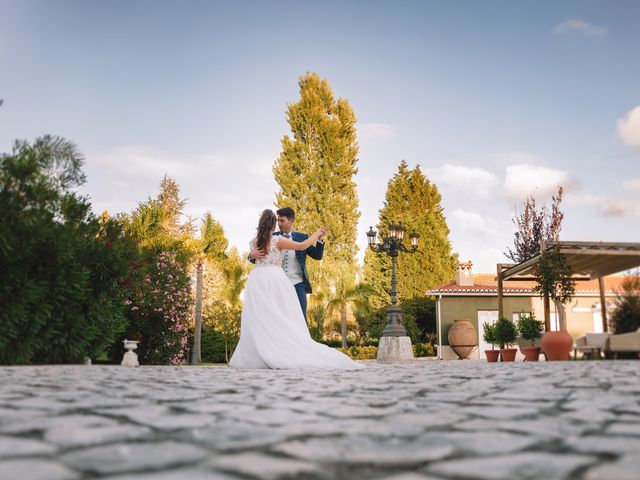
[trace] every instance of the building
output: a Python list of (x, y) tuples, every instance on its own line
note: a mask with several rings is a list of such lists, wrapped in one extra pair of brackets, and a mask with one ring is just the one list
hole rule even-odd
[[(484, 350), (492, 348), (483, 341), (482, 326), (484, 322), (493, 323), (498, 317), (498, 288), (496, 274), (473, 274), (471, 262), (459, 264), (455, 281), (438, 286), (428, 291), (426, 295), (432, 295), (436, 297), (439, 345), (438, 356), (442, 359), (454, 359), (458, 357), (448, 345), (447, 332), (456, 319), (469, 319), (475, 328), (477, 333), (477, 347), (471, 354), (470, 359), (484, 359)], [(566, 311), (567, 329), (574, 339), (588, 332), (602, 332), (601, 305), (598, 280), (577, 281), (575, 285), (575, 296), (565, 307)], [(503, 289), (504, 315), (516, 320), (521, 312), (532, 313), (539, 319), (544, 319), (543, 301), (533, 290), (537, 282), (530, 280), (504, 281)], [(616, 293), (621, 291), (624, 276), (606, 276), (604, 281), (607, 312), (611, 311)], [(551, 330), (558, 330), (557, 317), (553, 303), (551, 309)]]

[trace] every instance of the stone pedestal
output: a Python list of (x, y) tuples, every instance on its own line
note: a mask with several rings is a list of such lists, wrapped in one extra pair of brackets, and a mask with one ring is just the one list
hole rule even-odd
[(378, 349), (377, 358), (377, 363), (395, 363), (414, 359), (411, 341), (408, 336), (384, 336), (380, 338)]
[(137, 347), (138, 341), (131, 341), (125, 339), (123, 342), (125, 350), (127, 350), (123, 357), (121, 365), (127, 367), (135, 367), (139, 366), (139, 363), (137, 355), (134, 351)]

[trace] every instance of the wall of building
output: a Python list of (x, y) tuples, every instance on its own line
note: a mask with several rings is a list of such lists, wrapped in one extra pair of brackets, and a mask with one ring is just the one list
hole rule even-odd
[[(600, 315), (597, 306), (599, 306), (600, 300), (599, 296), (580, 296), (574, 298), (569, 302), (565, 306), (567, 321), (567, 331), (571, 334), (574, 339), (584, 335), (584, 333), (598, 331), (603, 326), (594, 324), (594, 309), (596, 312), (596, 322), (601, 323)], [(544, 311), (543, 300), (538, 297), (533, 297), (533, 307), (536, 317), (541, 320), (544, 320)], [(555, 305), (551, 302), (550, 309), (553, 316), (556, 312)]]
[[(449, 346), (447, 335), (450, 328), (456, 319), (469, 319), (478, 333), (478, 311), (486, 310), (493, 311), (498, 311), (498, 301), (497, 296), (443, 296), (440, 300), (440, 308), (442, 335), (441, 341), (443, 346), (441, 354), (443, 359), (457, 359), (457, 356)], [(574, 339), (587, 333), (597, 331), (594, 327), (594, 307), (599, 304), (600, 299), (596, 296), (582, 297), (573, 298), (565, 307), (567, 316), (567, 329)], [(544, 320), (544, 313), (543, 300), (536, 296), (509, 296), (504, 298), (504, 313), (509, 318), (522, 311), (531, 312), (540, 320)], [(469, 357), (475, 360), (485, 356), (476, 349)], [(551, 303), (551, 313), (555, 315), (555, 306)], [(596, 319), (600, 318), (597, 313)]]
[[(465, 297), (461, 296), (442, 297), (440, 302), (441, 308), (442, 344), (447, 346), (449, 343), (447, 337), (448, 330), (453, 324), (456, 319), (469, 319), (478, 332), (478, 311), (483, 310), (498, 310), (498, 301), (497, 296), (488, 296), (484, 297), (474, 296)], [(528, 312), (532, 311), (532, 297), (522, 296), (524, 297), (504, 297), (504, 312), (506, 317), (511, 318), (514, 313), (519, 313), (523, 311)]]

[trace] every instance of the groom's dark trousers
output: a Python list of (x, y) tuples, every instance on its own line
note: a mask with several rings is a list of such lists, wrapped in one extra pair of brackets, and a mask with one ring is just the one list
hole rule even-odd
[(307, 309), (307, 295), (304, 282), (299, 283), (294, 285), (302, 310), (305, 320), (308, 324), (306, 313)]

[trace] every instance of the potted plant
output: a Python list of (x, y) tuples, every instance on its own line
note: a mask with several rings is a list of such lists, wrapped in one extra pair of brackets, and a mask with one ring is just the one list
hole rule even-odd
[(483, 326), (483, 338), (485, 342), (491, 344), (492, 347), (491, 350), (484, 350), (488, 362), (497, 362), (500, 354), (499, 350), (494, 350), (497, 343), (495, 333), (495, 326), (484, 321)]
[(536, 319), (533, 314), (521, 313), (517, 322), (517, 329), (520, 335), (519, 336), (531, 344), (522, 348), (525, 357), (525, 361), (538, 361), (540, 352), (540, 347), (535, 347), (535, 342), (541, 337), (541, 333), (544, 329), (544, 323), (541, 321)]
[(494, 324), (496, 342), (500, 347), (500, 354), (502, 362), (514, 362), (517, 351), (517, 348), (507, 348), (516, 342), (517, 338), (517, 331), (516, 326), (513, 321), (501, 315)]
[(557, 244), (551, 248), (544, 250), (540, 257), (535, 273), (537, 285), (533, 288), (541, 297), (549, 299), (554, 302), (558, 315), (560, 329), (556, 331), (547, 331), (543, 336), (541, 342), (542, 347), (548, 360), (568, 360), (573, 346), (573, 339), (566, 329), (566, 322), (564, 304), (571, 300), (575, 292), (575, 283), (572, 277), (572, 270), (566, 259), (560, 252)]

